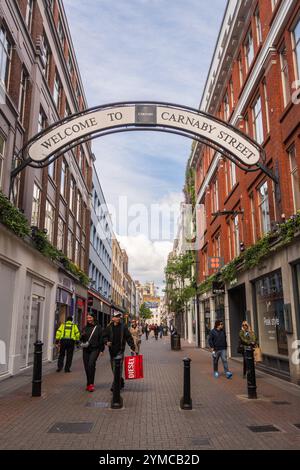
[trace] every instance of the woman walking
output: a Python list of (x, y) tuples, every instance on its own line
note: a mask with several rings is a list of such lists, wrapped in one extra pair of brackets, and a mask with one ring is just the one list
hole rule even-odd
[(83, 352), (83, 361), (86, 375), (87, 379), (87, 383), (86, 390), (92, 393), (95, 389), (94, 382), (96, 367), (96, 362), (101, 352), (102, 356), (105, 347), (104, 342), (102, 336), (102, 328), (97, 322), (93, 315), (87, 314), (87, 324), (83, 332), (81, 337)]
[(129, 331), (131, 334), (134, 341), (135, 349), (136, 354), (138, 355), (140, 351), (140, 349), (142, 333), (141, 329), (137, 323), (136, 320), (133, 320), (131, 324), (131, 329), (130, 327)]
[(245, 353), (245, 347), (250, 346), (254, 349), (257, 344), (257, 340), (256, 336), (251, 327), (247, 322), (248, 321), (243, 321), (241, 329), (239, 335), (239, 339), (240, 343), (239, 348), (239, 352), (243, 354), (243, 376), (245, 379), (247, 371), (247, 367)]

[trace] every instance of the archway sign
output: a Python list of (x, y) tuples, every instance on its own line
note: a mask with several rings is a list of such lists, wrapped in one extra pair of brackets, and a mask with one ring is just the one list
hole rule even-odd
[(192, 108), (169, 103), (153, 102), (123, 102), (94, 107), (68, 117), (50, 126), (32, 138), (21, 151), (19, 157), (20, 163), (18, 167), (13, 170), (11, 176), (15, 177), (26, 165), (37, 168), (41, 168), (47, 166), (64, 153), (76, 146), (92, 139), (113, 133), (129, 131), (157, 131), (178, 134), (204, 143), (212, 147), (231, 160), (239, 167), (246, 171), (255, 171), (260, 169), (274, 179), (272, 172), (263, 165), (264, 158), (264, 149), (255, 141), (231, 125), (213, 116)]

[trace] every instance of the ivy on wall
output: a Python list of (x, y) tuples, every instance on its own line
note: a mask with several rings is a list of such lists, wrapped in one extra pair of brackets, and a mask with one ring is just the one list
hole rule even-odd
[(26, 218), (8, 199), (0, 190), (0, 222), (21, 238), (29, 237), (30, 240), (35, 248), (46, 257), (63, 265), (65, 269), (78, 278), (78, 279), (83, 286), (87, 287), (89, 283), (89, 278), (76, 264), (71, 261), (60, 251), (49, 242), (45, 232), (36, 228), (31, 229)]
[(295, 215), (291, 216), (286, 222), (277, 225), (273, 231), (268, 233), (255, 244), (251, 246), (221, 269), (220, 272), (213, 275), (208, 278), (198, 286), (197, 291), (200, 295), (212, 289), (212, 283), (217, 280), (227, 283), (231, 282), (238, 277), (238, 272), (249, 270), (260, 264), (262, 260), (272, 252), (290, 244), (294, 239), (296, 235), (300, 234), (300, 210)]

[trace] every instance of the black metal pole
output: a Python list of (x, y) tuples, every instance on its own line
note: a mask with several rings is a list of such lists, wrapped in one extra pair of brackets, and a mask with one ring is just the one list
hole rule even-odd
[(34, 345), (34, 361), (33, 370), (32, 391), (32, 397), (40, 397), (41, 395), (42, 373), (42, 352), (43, 344), (41, 341), (37, 341)]
[(248, 398), (251, 399), (257, 399), (257, 392), (255, 368), (254, 357), (254, 352), (252, 347), (251, 346), (247, 346), (244, 350), (245, 357), (247, 370), (247, 380)]
[(114, 409), (121, 409), (123, 406), (123, 400), (120, 394), (121, 384), (121, 364), (123, 359), (121, 355), (119, 355), (114, 358), (114, 376), (113, 391), (113, 395), (111, 403), (111, 408)]
[(183, 359), (184, 365), (184, 378), (183, 393), (183, 397), (180, 402), (180, 408), (184, 410), (191, 410), (192, 408), (191, 390), (190, 383), (190, 367), (191, 359), (189, 358), (185, 358)]
[(174, 342), (173, 333), (172, 335), (173, 331), (170, 335), (171, 349), (172, 351), (174, 348)]

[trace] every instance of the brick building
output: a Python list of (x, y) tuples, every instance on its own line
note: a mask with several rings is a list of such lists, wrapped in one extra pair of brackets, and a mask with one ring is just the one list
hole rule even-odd
[[(260, 170), (250, 174), (242, 171), (216, 151), (200, 143), (194, 147), (191, 164), (196, 173), (195, 181), (197, 201), (202, 211), (201, 244), (197, 258), (197, 281), (199, 286), (215, 272), (209, 266), (210, 257), (223, 257), (225, 266), (247, 248), (258, 243), (265, 235), (287, 220), (300, 209), (300, 108), (296, 90), (300, 83), (300, 17), (299, 0), (229, 0), (224, 16), (200, 105), (201, 110), (221, 118), (253, 138), (264, 147), (266, 156), (264, 164), (278, 179), (278, 184)], [(299, 339), (300, 329), (300, 239), (296, 236), (285, 247), (274, 241), (271, 254), (251, 269), (238, 269), (235, 278), (225, 284), (224, 289), (215, 294), (210, 290), (202, 291), (198, 298), (199, 312), (200, 347), (207, 347), (207, 336), (216, 319), (225, 320), (231, 356), (237, 356), (238, 333), (242, 322), (245, 318), (252, 324), (258, 336), (264, 355), (262, 367), (271, 372), (300, 383), (300, 366), (293, 359), (295, 340)]]
[[(0, 166), (0, 189), (4, 194), (9, 195), (10, 172), (18, 163), (17, 155), (23, 146), (30, 138), (49, 125), (86, 108), (87, 104), (62, 0), (0, 0), (0, 7)], [(45, 358), (52, 358), (54, 326), (65, 319), (66, 315), (72, 313), (81, 326), (84, 321), (86, 310), (87, 289), (82, 287), (76, 278), (61, 267), (50, 267), (47, 259), (35, 254), (36, 262), (29, 261), (24, 252), (25, 247), (20, 248), (20, 241), (13, 238), (9, 240), (11, 251), (1, 261), (1, 283), (5, 281), (6, 292), (15, 292), (15, 299), (6, 302), (5, 313), (1, 310), (2, 331), (6, 331), (5, 341), (13, 353), (3, 371), (15, 371), (31, 363), (33, 343), (37, 336), (45, 341), (47, 352)], [(92, 156), (90, 143), (84, 143), (65, 154), (45, 169), (34, 169), (28, 167), (19, 174), (14, 183), (13, 203), (23, 211), (31, 225), (47, 231), (48, 240), (84, 271), (88, 273), (90, 226), (89, 196), (92, 188)], [(16, 334), (10, 334), (12, 323)], [(12, 318), (9, 325), (6, 317)]]

